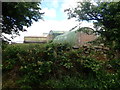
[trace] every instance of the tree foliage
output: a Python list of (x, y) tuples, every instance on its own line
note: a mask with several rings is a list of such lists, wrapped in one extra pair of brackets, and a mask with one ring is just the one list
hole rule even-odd
[(34, 21), (38, 21), (38, 19), (42, 19), (42, 17), (41, 17), (43, 13), (40, 13), (39, 9), (40, 10), (41, 10), (40, 6), (40, 2), (3, 2), (2, 5), (2, 13), (3, 17), (2, 26), (2, 32), (8, 34), (12, 34), (10, 33), (15, 32), (17, 34), (20, 32), (18, 31), (23, 31), (23, 26), (27, 26), (27, 27), (31, 26), (32, 22)]
[(120, 43), (120, 2), (98, 2), (95, 4), (88, 2), (83, 2), (85, 3), (81, 2), (83, 3), (78, 2), (78, 6), (75, 8), (64, 10), (68, 12), (69, 18), (75, 17), (78, 18), (79, 21), (83, 20), (90, 21), (94, 21), (94, 24), (96, 28), (96, 32), (98, 32), (102, 37), (103, 39), (104, 37), (105, 43), (105, 44), (109, 45), (115, 48), (120, 50), (120, 45), (119, 47)]

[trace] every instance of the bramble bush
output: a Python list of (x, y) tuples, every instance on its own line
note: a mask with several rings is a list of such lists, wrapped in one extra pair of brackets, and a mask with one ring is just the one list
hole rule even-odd
[[(75, 50), (67, 44), (63, 45), (64, 44), (54, 44), (51, 43), (47, 44), (19, 44), (7, 45), (3, 50), (3, 77), (6, 78), (3, 84), (3, 88), (9, 87), (9, 88), (13, 88), (15, 87), (24, 89), (27, 88), (31, 89), (36, 88), (84, 88), (105, 89), (116, 88), (120, 88), (120, 76), (119, 60), (102, 60), (102, 59), (100, 53), (101, 51), (92, 50), (89, 48), (85, 49), (87, 48), (82, 47), (78, 49)], [(13, 77), (14, 73), (16, 75), (16, 79), (12, 81), (14, 81), (15, 82), (13, 86), (14, 87), (9, 86), (11, 85), (6, 81)], [(102, 55), (103, 58), (105, 56), (103, 55)], [(5, 77), (5, 76), (9, 76), (10, 77)]]

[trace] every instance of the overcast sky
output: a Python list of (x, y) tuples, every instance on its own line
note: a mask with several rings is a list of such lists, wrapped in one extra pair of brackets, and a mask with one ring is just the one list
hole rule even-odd
[[(49, 33), (50, 30), (63, 31), (68, 31), (75, 26), (79, 24), (79, 22), (77, 22), (75, 18), (69, 19), (67, 19), (68, 17), (66, 13), (65, 14), (64, 10), (71, 7), (74, 7), (78, 4), (75, 2), (80, 1), (82, 0), (42, 0), (41, 6), (42, 10), (41, 12), (45, 12), (45, 14), (43, 16), (44, 21), (42, 20), (37, 21), (39, 22), (33, 22), (32, 26), (28, 28), (26, 28), (27, 30), (28, 31), (20, 34), (22, 35), (18, 37), (13, 40), (13, 41), (20, 42), (24, 40), (24, 36), (43, 36), (43, 33)], [(91, 23), (83, 22), (81, 23), (81, 27), (87, 26), (92, 27), (94, 26)]]

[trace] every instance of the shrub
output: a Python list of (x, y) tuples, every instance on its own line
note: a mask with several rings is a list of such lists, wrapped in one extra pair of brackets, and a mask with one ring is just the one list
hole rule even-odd
[[(13, 69), (12, 73), (17, 73), (13, 72), (17, 66), (17, 72), (19, 79), (16, 83), (18, 87), (22, 88), (26, 88), (33, 89), (34, 87), (39, 88), (47, 87), (48, 88), (85, 88), (104, 89), (108, 89), (113, 87), (118, 88), (120, 87), (119, 79), (120, 71), (118, 65), (119, 67), (119, 60), (109, 61), (103, 61), (97, 60), (96, 51), (89, 49), (82, 48), (74, 50), (68, 45), (58, 44), (54, 44), (50, 43), (52, 44), (22, 44), (8, 45), (3, 51), (3, 72), (7, 72), (5, 71), (11, 72)], [(110, 64), (117, 72), (112, 73), (106, 72), (106, 65), (107, 65)]]

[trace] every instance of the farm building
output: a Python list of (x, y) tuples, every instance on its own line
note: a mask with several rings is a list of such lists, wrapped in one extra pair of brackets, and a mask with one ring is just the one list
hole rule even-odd
[(57, 31), (51, 30), (48, 35), (47, 38), (47, 40), (48, 42), (54, 39), (56, 36), (61, 35), (65, 33), (65, 31)]
[(58, 36), (54, 38), (53, 43), (67, 43), (71, 45), (72, 46), (78, 46), (86, 44), (86, 43), (94, 40), (98, 37), (93, 33), (93, 29), (86, 27), (82, 28), (81, 28), (75, 31), (70, 31)]
[(24, 43), (47, 43), (47, 37), (43, 37), (31, 36), (27, 36), (25, 37), (24, 38)]
[(88, 27), (84, 27), (79, 29), (78, 30), (66, 32), (64, 31), (55, 31), (51, 30), (47, 36), (43, 37), (29, 36), (24, 37), (24, 43), (46, 43), (51, 41), (52, 39), (53, 41), (53, 43), (67, 43), (71, 45), (72, 46), (74, 46), (75, 44), (75, 46), (87, 44), (86, 43), (94, 40), (98, 37), (93, 33), (93, 29), (92, 29)]
[(46, 35), (39, 37), (41, 36), (37, 37), (39, 36), (28, 36), (24, 37), (24, 43), (46, 43), (52, 40), (57, 36), (62, 34), (66, 32), (64, 31), (54, 31), (52, 30), (48, 33), (50, 34), (44, 33), (42, 33)]

